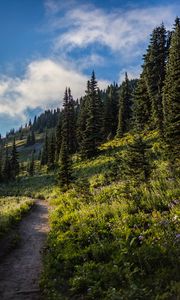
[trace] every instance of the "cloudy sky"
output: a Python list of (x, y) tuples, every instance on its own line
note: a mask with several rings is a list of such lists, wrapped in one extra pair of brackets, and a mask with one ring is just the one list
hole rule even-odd
[(86, 87), (86, 82), (94, 68), (101, 89), (113, 81), (120, 83), (124, 76), (124, 71), (128, 72), (130, 78), (138, 77), (142, 62), (142, 56), (146, 49), (150, 34), (153, 28), (163, 22), (169, 30), (176, 16), (180, 14), (180, 6), (179, 1), (155, 0), (133, 0), (127, 1), (119, 0), (16, 0), (0, 0), (0, 132), (4, 134), (12, 127), (16, 128), (25, 122), (36, 113), (47, 108), (56, 107), (61, 105), (65, 87), (70, 85), (74, 99), (82, 95)]

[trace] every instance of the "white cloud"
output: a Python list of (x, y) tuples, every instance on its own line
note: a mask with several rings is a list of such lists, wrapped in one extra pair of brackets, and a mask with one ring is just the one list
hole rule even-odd
[[(74, 70), (75, 69), (65, 67), (65, 64), (55, 61), (51, 59), (46, 59), (44, 60), (34, 61), (29, 64), (27, 68), (26, 72), (23, 78), (14, 78), (4, 77), (0, 78), (0, 113), (9, 115), (13, 117), (17, 116), (24, 120), (25, 116), (25, 112), (27, 108), (31, 108), (31, 109), (39, 107), (43, 108), (47, 108), (62, 104), (62, 100), (64, 95), (64, 91), (66, 87), (71, 87), (72, 93), (75, 99), (83, 95), (86, 88), (87, 77), (81, 73)], [(99, 84), (100, 88), (107, 86), (108, 82), (101, 80), (100, 79)]]
[(103, 45), (107, 47), (114, 52), (119, 52), (123, 55), (129, 57), (138, 54), (140, 45), (146, 41), (152, 29), (163, 21), (165, 21), (166, 26), (169, 27), (172, 23), (176, 14), (176, 7), (172, 6), (162, 6), (151, 8), (137, 9), (133, 9), (125, 11), (121, 10), (106, 12), (91, 6), (84, 6), (74, 7), (66, 12), (66, 14), (53, 20), (52, 25), (54, 29), (64, 29), (64, 32), (59, 35), (55, 40), (54, 45), (56, 51), (64, 51), (69, 52), (75, 48), (84, 48), (95, 43)]

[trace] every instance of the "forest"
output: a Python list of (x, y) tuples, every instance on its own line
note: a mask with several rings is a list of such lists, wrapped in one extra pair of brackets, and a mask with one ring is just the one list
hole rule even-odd
[(43, 299), (56, 300), (60, 299), (137, 300), (143, 299), (170, 300), (179, 299), (180, 291), (180, 184), (179, 180), (180, 126), (180, 20), (177, 16), (171, 31), (167, 31), (163, 23), (152, 31), (146, 52), (143, 57), (140, 79), (129, 79), (127, 71), (121, 84), (113, 83), (104, 90), (99, 89), (95, 70), (93, 70), (82, 98), (74, 99), (70, 86), (65, 88), (62, 107), (45, 111), (18, 129), (11, 129), (4, 137), (0, 136), (0, 243), (12, 229), (35, 205), (36, 199), (47, 200), (50, 206), (49, 215), (50, 228), (43, 253), (43, 268), (40, 279), (40, 287)]

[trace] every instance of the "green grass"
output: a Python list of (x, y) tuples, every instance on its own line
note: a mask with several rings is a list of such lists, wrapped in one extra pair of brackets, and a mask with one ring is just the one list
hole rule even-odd
[(129, 177), (123, 175), (123, 167), (119, 158), (124, 156), (127, 144), (132, 142), (132, 136), (128, 135), (124, 138), (107, 142), (101, 146), (102, 154), (93, 160), (81, 161), (75, 156), (74, 174), (78, 179), (68, 192), (61, 193), (57, 187), (51, 195), (53, 209), (50, 217), (51, 225), (51, 231), (49, 235), (46, 254), (44, 258), (44, 271), (41, 284), (47, 299), (96, 299), (100, 300), (159, 299), (177, 299), (180, 292), (180, 217), (180, 210), (179, 191), (180, 183), (177, 177), (173, 179), (169, 172), (168, 163), (164, 160), (162, 147), (158, 140), (158, 132), (152, 132), (144, 137), (152, 146), (152, 156), (154, 161), (152, 174), (149, 183), (137, 183)]
[(0, 238), (6, 233), (8, 232), (11, 227), (19, 221), (20, 221), (22, 217), (30, 208), (34, 203), (33, 199), (32, 199), (25, 197), (1, 197), (0, 200)]
[(7, 184), (1, 184), (0, 187), (0, 196), (21, 196), (30, 197), (36, 199), (44, 197), (44, 198), (48, 197), (52, 190), (55, 184), (55, 175), (53, 174), (47, 174), (42, 174), (36, 175), (32, 177), (27, 176), (25, 177), (19, 177), (17, 181), (15, 182), (10, 182)]

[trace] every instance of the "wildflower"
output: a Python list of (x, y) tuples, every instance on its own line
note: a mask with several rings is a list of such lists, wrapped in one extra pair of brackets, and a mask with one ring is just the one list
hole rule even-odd
[(180, 241), (180, 234), (176, 234), (176, 240), (179, 241)]
[(138, 237), (139, 242), (140, 240), (141, 242), (144, 238), (144, 236), (140, 235)]

